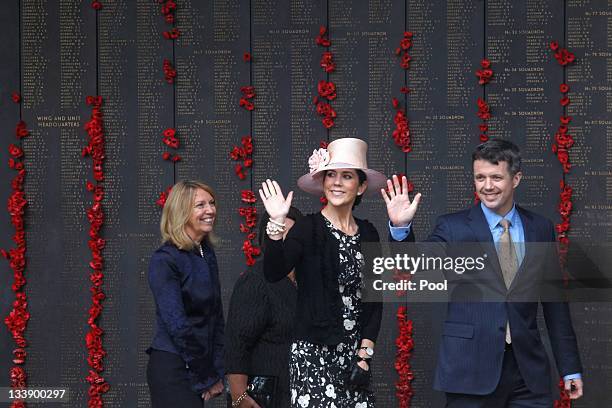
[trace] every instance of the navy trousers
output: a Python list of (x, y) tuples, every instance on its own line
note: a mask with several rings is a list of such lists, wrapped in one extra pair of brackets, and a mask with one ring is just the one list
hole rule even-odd
[(150, 392), (152, 408), (204, 408), (204, 400), (190, 388), (190, 383), (185, 363), (179, 355), (168, 352), (151, 349), (147, 369), (147, 381)]
[(498, 385), (493, 393), (486, 395), (477, 395), (446, 393), (447, 401), (446, 408), (551, 408), (553, 405), (551, 393), (543, 394), (535, 394), (528, 389), (524, 382), (515, 358), (511, 348), (505, 351), (501, 377)]

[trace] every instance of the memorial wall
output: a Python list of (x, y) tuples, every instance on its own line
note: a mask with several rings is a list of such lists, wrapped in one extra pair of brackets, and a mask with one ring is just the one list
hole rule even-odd
[[(85, 343), (93, 324), (102, 328), (103, 378), (110, 388), (100, 396), (107, 407), (149, 407), (145, 370), (155, 322), (155, 309), (147, 281), (148, 258), (160, 243), (159, 221), (164, 193), (177, 180), (196, 177), (211, 185), (218, 193), (217, 252), (225, 307), (237, 277), (246, 270), (245, 238), (239, 224), (246, 222), (238, 208), (264, 208), (242, 201), (242, 190), (256, 190), (265, 178), (275, 178), (286, 191), (295, 190), (294, 204), (304, 212), (319, 211), (322, 202), (296, 188), (297, 178), (308, 171), (308, 157), (320, 144), (342, 137), (359, 137), (369, 142), (369, 166), (388, 175), (404, 173), (423, 198), (413, 227), (419, 240), (432, 230), (436, 217), (474, 204), (470, 151), (484, 139), (497, 136), (514, 141), (522, 150), (524, 177), (518, 190), (518, 202), (570, 229), (561, 233), (572, 242), (610, 242), (612, 236), (612, 10), (609, 0), (361, 0), (175, 0), (176, 8), (164, 15), (158, 0), (6, 0), (0, 13), (3, 35), (0, 50), (0, 196), (3, 203), (17, 191), (24, 192), (23, 236), (25, 285), (14, 290), (15, 262), (0, 262), (0, 315), (3, 319), (15, 310), (15, 297), (25, 292), (29, 317), (23, 336), (27, 342), (25, 364), (14, 364), (16, 341), (5, 325), (0, 329), (0, 387), (10, 386), (11, 367), (23, 367), (29, 387), (70, 389), (70, 402), (45, 406), (86, 406), (93, 368), (88, 361), (97, 345)], [(373, 368), (377, 407), (396, 407), (397, 307), (404, 305), (412, 326), (412, 407), (442, 407), (445, 395), (432, 390), (432, 380), (445, 305), (432, 303), (403, 304), (386, 304)], [(612, 405), (612, 302), (573, 303), (571, 309), (584, 366), (585, 396), (572, 407), (603, 407)], [(355, 214), (374, 223), (382, 237), (386, 237), (387, 221), (383, 199), (377, 195), (365, 198)], [(9, 210), (0, 211), (0, 248), (18, 248)], [(571, 189), (572, 217), (563, 219), (558, 210), (562, 179)], [(102, 111), (103, 140), (89, 138), (85, 124)], [(250, 134), (253, 154), (233, 160), (229, 153)], [(330, 101), (318, 92), (319, 81), (334, 82), (336, 98)], [(555, 136), (566, 117), (573, 145)], [(336, 117), (318, 113), (316, 102), (329, 102)], [(330, 51), (335, 68), (326, 72), (320, 61)], [(494, 74), (480, 81), (475, 72), (490, 69)], [(105, 240), (103, 247), (87, 244), (92, 236)], [(399, 138), (392, 135), (401, 125), (410, 129)], [(23, 165), (23, 184), (12, 182)], [(563, 48), (575, 58), (557, 58)], [(542, 318), (539, 332), (548, 336)], [(406, 122), (398, 121), (398, 111), (405, 114)]]

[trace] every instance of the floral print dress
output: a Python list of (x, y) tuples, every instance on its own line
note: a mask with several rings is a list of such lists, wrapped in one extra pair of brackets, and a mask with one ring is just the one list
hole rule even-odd
[(350, 236), (335, 228), (329, 220), (325, 219), (326, 226), (338, 244), (340, 261), (339, 288), (343, 304), (342, 313), (344, 328), (344, 340), (335, 346), (316, 344), (301, 340), (296, 341), (291, 345), (290, 366), (291, 407), (361, 408), (373, 407), (374, 397), (370, 391), (348, 389), (346, 384), (360, 339), (359, 317), (361, 312), (361, 297), (362, 277), (361, 270), (364, 264), (363, 256), (360, 251), (359, 234)]

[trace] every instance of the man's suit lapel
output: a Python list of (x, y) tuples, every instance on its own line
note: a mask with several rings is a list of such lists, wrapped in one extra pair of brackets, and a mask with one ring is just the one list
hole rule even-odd
[(475, 236), (475, 241), (479, 242), (485, 253), (489, 262), (493, 267), (496, 277), (496, 281), (500, 284), (504, 292), (506, 289), (503, 277), (492, 235), (485, 217), (479, 204), (477, 204), (471, 208), (468, 217), (468, 224), (472, 230)]

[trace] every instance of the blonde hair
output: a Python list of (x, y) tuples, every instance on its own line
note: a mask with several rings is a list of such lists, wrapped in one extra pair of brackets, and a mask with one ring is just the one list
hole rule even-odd
[[(194, 180), (184, 180), (175, 184), (172, 188), (163, 208), (160, 224), (160, 230), (162, 239), (162, 243), (170, 242), (182, 250), (192, 250), (195, 246), (194, 242), (185, 231), (185, 226), (188, 222), (192, 211), (196, 192), (199, 188), (205, 191), (216, 201), (216, 196), (213, 189), (200, 181)], [(203, 240), (212, 246), (217, 242), (217, 238), (212, 231)]]

